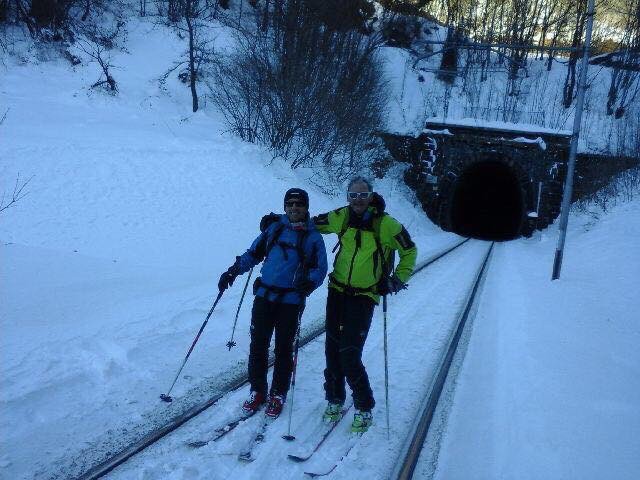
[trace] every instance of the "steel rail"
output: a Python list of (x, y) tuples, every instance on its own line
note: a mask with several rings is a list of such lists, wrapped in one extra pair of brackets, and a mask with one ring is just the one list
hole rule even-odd
[(402, 461), (397, 463), (390, 479), (407, 480), (412, 478), (416, 466), (422, 449), (451, 365), (455, 353), (480, 286), (486, 275), (487, 267), (494, 246), (492, 242), (476, 275), (472, 288), (468, 292), (467, 299), (459, 314), (456, 326), (450, 335), (449, 342), (435, 375), (429, 388), (427, 397), (421, 407), (417, 422), (412, 434), (408, 436), (400, 455)]
[[(243, 373), (230, 381), (222, 392), (192, 407), (160, 427), (152, 431), (133, 443), (89, 469), (75, 479), (79, 480), (94, 480), (99, 479), (162, 438), (175, 430), (213, 405), (224, 396), (248, 383), (248, 374)], [(468, 238), (451, 246), (419, 263), (414, 270), (412, 276), (416, 274), (435, 262), (441, 259), (468, 241)], [(301, 348), (319, 337), (325, 330), (323, 325), (302, 337), (300, 343)], [(273, 366), (273, 358), (269, 362), (269, 367)]]

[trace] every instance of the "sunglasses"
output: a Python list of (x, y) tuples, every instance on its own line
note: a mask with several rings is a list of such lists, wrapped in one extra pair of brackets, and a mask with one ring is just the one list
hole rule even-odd
[(374, 192), (348, 192), (348, 198), (351, 200), (362, 199), (366, 199), (370, 198), (373, 193)]
[(304, 207), (306, 206), (305, 203), (304, 203), (300, 201), (287, 201), (289, 202), (285, 202), (285, 207)]

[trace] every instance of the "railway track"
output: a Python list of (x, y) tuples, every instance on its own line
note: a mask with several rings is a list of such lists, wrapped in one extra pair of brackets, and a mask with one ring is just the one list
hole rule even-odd
[[(79, 475), (74, 475), (70, 477), (79, 480), (94, 480), (102, 477), (160, 440), (183, 425), (190, 420), (204, 412), (226, 395), (248, 383), (245, 371), (235, 376), (223, 386), (220, 392), (201, 402), (189, 408), (169, 421), (141, 437), (115, 453), (111, 453), (105, 458), (91, 466)], [(456, 250), (470, 240), (466, 239), (444, 249), (419, 263), (414, 270), (414, 276)], [(303, 347), (317, 338), (324, 333), (324, 328), (320, 327), (308, 333), (301, 340), (300, 346)], [(270, 359), (270, 366), (274, 363)]]
[(466, 299), (458, 315), (445, 349), (433, 377), (428, 391), (419, 411), (413, 432), (408, 437), (403, 446), (397, 465), (390, 478), (396, 480), (408, 480), (412, 478), (426, 439), (428, 431), (432, 421), (450, 368), (460, 340), (481, 285), (486, 275), (487, 269), (494, 244), (492, 243), (488, 249), (480, 267), (477, 271), (471, 287), (468, 291)]

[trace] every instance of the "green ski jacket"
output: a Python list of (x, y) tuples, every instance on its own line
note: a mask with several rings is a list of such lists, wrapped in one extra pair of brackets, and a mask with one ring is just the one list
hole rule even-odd
[(398, 251), (399, 261), (394, 274), (402, 281), (406, 283), (412, 274), (417, 256), (417, 249), (409, 234), (399, 221), (385, 213), (378, 215), (375, 208), (369, 207), (360, 219), (346, 206), (313, 218), (317, 230), (323, 234), (337, 233), (339, 237), (339, 249), (334, 260), (333, 271), (330, 275), (329, 287), (352, 295), (367, 295), (377, 303), (380, 297), (377, 286), (383, 275), (390, 274), (393, 267), (393, 252)]

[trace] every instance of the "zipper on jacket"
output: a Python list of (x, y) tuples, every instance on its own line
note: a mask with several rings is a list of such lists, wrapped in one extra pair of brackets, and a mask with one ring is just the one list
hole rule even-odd
[(347, 285), (351, 286), (351, 280), (352, 274), (355, 258), (359, 249), (361, 245), (361, 231), (362, 230), (358, 229), (356, 230), (355, 239), (356, 245), (354, 251), (351, 261), (350, 266), (347, 282)]

